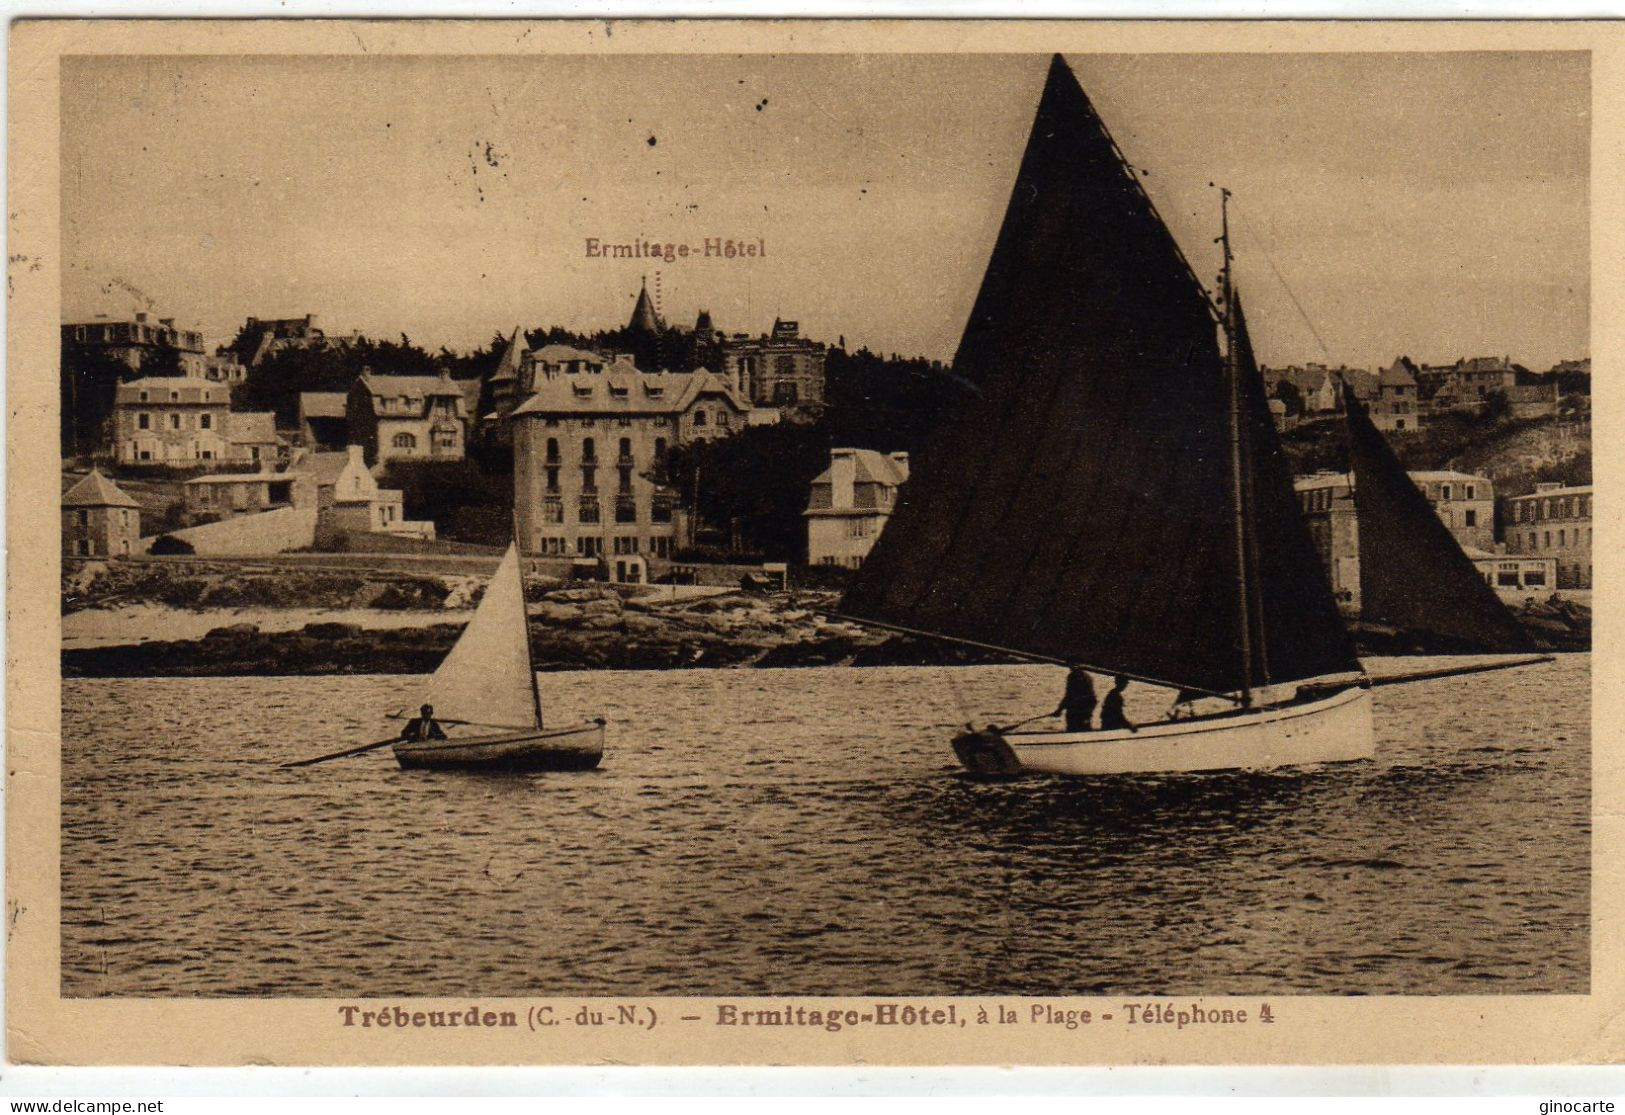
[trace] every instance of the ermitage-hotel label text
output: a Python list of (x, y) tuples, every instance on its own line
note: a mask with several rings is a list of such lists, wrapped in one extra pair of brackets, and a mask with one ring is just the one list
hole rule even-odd
[(719, 237), (704, 237), (699, 244), (666, 242), (638, 239), (628, 242), (610, 242), (594, 237), (585, 238), (585, 252), (588, 259), (657, 259), (669, 263), (687, 259), (760, 259), (766, 257), (765, 238), (739, 239)]

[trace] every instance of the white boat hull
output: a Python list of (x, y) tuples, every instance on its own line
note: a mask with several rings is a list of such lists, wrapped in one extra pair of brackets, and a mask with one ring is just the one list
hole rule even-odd
[(399, 743), (392, 748), (400, 767), (408, 769), (453, 769), (499, 771), (558, 771), (595, 769), (603, 757), (604, 721), (600, 720), (572, 728), (520, 731), (474, 737)]
[(1248, 770), (1359, 760), (1374, 755), (1374, 736), (1369, 688), (1352, 687), (1306, 701), (1187, 720), (1153, 723), (1132, 731), (966, 733), (953, 741), (962, 763), (975, 773), (1008, 775), (1027, 771), (1086, 776), (1131, 773)]

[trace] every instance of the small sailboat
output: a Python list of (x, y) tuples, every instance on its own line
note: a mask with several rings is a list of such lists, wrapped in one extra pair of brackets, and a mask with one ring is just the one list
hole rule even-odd
[(394, 717), (409, 720), (421, 705), (433, 705), (435, 719), (442, 724), (470, 729), (470, 735), (453, 734), (451, 738), (394, 743), (393, 752), (401, 767), (525, 771), (587, 770), (597, 767), (603, 755), (604, 719), (566, 728), (545, 729), (527, 625), (520, 560), (516, 544), (510, 544), (468, 625), (418, 698)]
[[(1074, 775), (1260, 768), (1364, 759), (1375, 751), (1370, 690), (1299, 508), (1230, 274), (1227, 190), (1222, 193), (1224, 268), (1217, 295), (1210, 298), (1062, 57), (1052, 64), (1001, 230), (953, 365), (970, 396), (917, 458), (891, 517), (834, 614), (863, 623), (1124, 677), (1228, 703), (1222, 712), (1124, 730), (1065, 732), (970, 728), (952, 742), (962, 765), (984, 775), (1032, 770)], [(1506, 612), (1451, 541), (1459, 562), (1430, 569), (1419, 581), (1440, 607), (1465, 599)], [(1415, 514), (1449, 537), (1424, 501), (1361, 479), (1358, 490), (1391, 506), (1398, 527), (1377, 526), (1376, 539), (1436, 539)], [(1399, 584), (1414, 571), (1397, 548), (1371, 567)], [(1524, 650), (1514, 631), (1485, 622), (1486, 649)], [(1411, 620), (1426, 627), (1433, 605), (1416, 598)], [(1379, 437), (1365, 448), (1369, 463), (1388, 450)]]

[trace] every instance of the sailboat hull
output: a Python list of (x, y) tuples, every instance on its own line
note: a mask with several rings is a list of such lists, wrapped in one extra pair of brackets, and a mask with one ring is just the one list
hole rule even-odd
[(1204, 718), (1151, 724), (1132, 731), (1021, 733), (972, 732), (957, 737), (953, 743), (963, 765), (977, 774), (1000, 775), (1034, 772), (1084, 776), (1134, 773), (1251, 770), (1369, 759), (1375, 751), (1370, 690), (1352, 687), (1310, 700)]
[(604, 721), (598, 721), (566, 729), (530, 730), (455, 739), (398, 743), (393, 750), (400, 767), (408, 769), (454, 769), (496, 771), (574, 771), (595, 769), (603, 757)]

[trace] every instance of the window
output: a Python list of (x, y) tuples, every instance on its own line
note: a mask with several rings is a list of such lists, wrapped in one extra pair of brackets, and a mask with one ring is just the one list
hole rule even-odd
[(618, 536), (613, 539), (613, 553), (620, 556), (633, 555), (639, 553), (639, 539), (635, 536)]
[(694, 413), (693, 418), (693, 425), (696, 427), (704, 427), (707, 423), (707, 416), (705, 411), (699, 410)]
[(1471, 484), (1465, 485), (1465, 499), (1472, 500), (1476, 498), (1476, 486)]
[(601, 538), (596, 536), (583, 535), (576, 538), (576, 548), (578, 555), (586, 557), (595, 557), (601, 554), (603, 547)]
[(656, 465), (663, 464), (667, 453), (667, 440), (662, 437), (656, 437), (654, 444), (654, 457)]
[(596, 468), (591, 465), (582, 465), (582, 491), (585, 493), (595, 493), (597, 490), (596, 477)]
[(795, 405), (798, 401), (798, 390), (795, 382), (779, 382), (774, 385), (773, 394), (773, 404), (778, 406)]
[(169, 416), (169, 428), (172, 430), (179, 430), (181, 427), (181, 415), (177, 413), (171, 413)]
[(655, 495), (651, 505), (651, 522), (659, 524), (671, 523), (673, 515), (673, 501), (671, 497), (666, 495)]
[(596, 453), (595, 440), (591, 437), (586, 437), (582, 443), (582, 461), (585, 463), (596, 461)]
[(621, 427), (632, 427), (632, 419), (627, 416), (622, 416), (617, 419), (617, 425)]
[(865, 518), (855, 518), (848, 520), (848, 537), (855, 538), (865, 538), (871, 536), (873, 525), (872, 520)]
[(1550, 530), (1544, 532), (1544, 545), (1546, 548), (1550, 548), (1552, 544), (1552, 538)]
[(549, 437), (546, 442), (546, 461), (551, 463), (560, 461), (560, 453), (559, 442), (556, 437)]
[(143, 412), (137, 414), (137, 425), (138, 429), (145, 430), (150, 429), (150, 414)]
[(179, 401), (180, 396), (178, 391), (171, 390), (170, 393), (170, 401), (175, 402)]
[(455, 428), (440, 427), (433, 430), (433, 446), (438, 451), (447, 451), (454, 452), (457, 448), (457, 434)]
[(1464, 511), (1464, 526), (1469, 527), (1477, 527), (1476, 509), (1468, 509)]
[(635, 502), (629, 497), (621, 497), (616, 500), (615, 509), (615, 522), (622, 524), (631, 524), (637, 521)]
[(595, 524), (601, 522), (600, 505), (596, 499), (583, 498), (580, 502), (578, 509), (578, 522), (585, 524)]
[(626, 437), (619, 438), (619, 459), (624, 462), (628, 462), (632, 461), (632, 454), (631, 439)]
[(726, 411), (718, 410), (716, 418), (716, 422), (719, 427), (728, 428), (730, 424), (730, 416)]
[(1443, 500), (1450, 500), (1452, 497), (1452, 487), (1448, 484), (1442, 484), (1440, 487), (1440, 498)]
[(1401, 418), (1396, 420), (1396, 429), (1402, 430), (1406, 428), (1405, 419)]
[(1536, 567), (1526, 569), (1523, 576), (1525, 586), (1545, 586), (1546, 580), (1543, 569)]
[(89, 556), (91, 552), (90, 549), (90, 544), (88, 540), (76, 540), (75, 545), (76, 553), (80, 556)]
[(212, 415), (207, 413), (199, 414), (199, 428), (207, 430), (212, 428)]
[(1566, 530), (1560, 529), (1558, 533), (1558, 544), (1561, 548), (1567, 545)]
[(670, 539), (663, 536), (650, 538), (650, 553), (655, 556), (662, 558), (668, 558), (670, 554)]
[(415, 450), (417, 445), (417, 440), (414, 434), (406, 432), (402, 432), (394, 435), (392, 442), (392, 446), (397, 449), (411, 450)]
[(621, 465), (617, 467), (618, 477), (618, 492), (629, 495), (632, 489), (632, 477), (633, 469), (631, 465)]
[(139, 402), (149, 402), (149, 393), (145, 390), (139, 391)]
[(79, 527), (87, 527), (89, 522), (88, 510), (79, 510), (77, 513), (77, 522)]
[(543, 500), (543, 521), (550, 524), (562, 524), (564, 520), (564, 508), (562, 499), (555, 497), (550, 497)]
[(559, 491), (559, 480), (560, 466), (553, 465), (545, 467), (545, 476), (546, 490), (551, 493), (555, 493)]
[(560, 426), (560, 420), (555, 417), (547, 417), (544, 422), (545, 427), (554, 428)]

